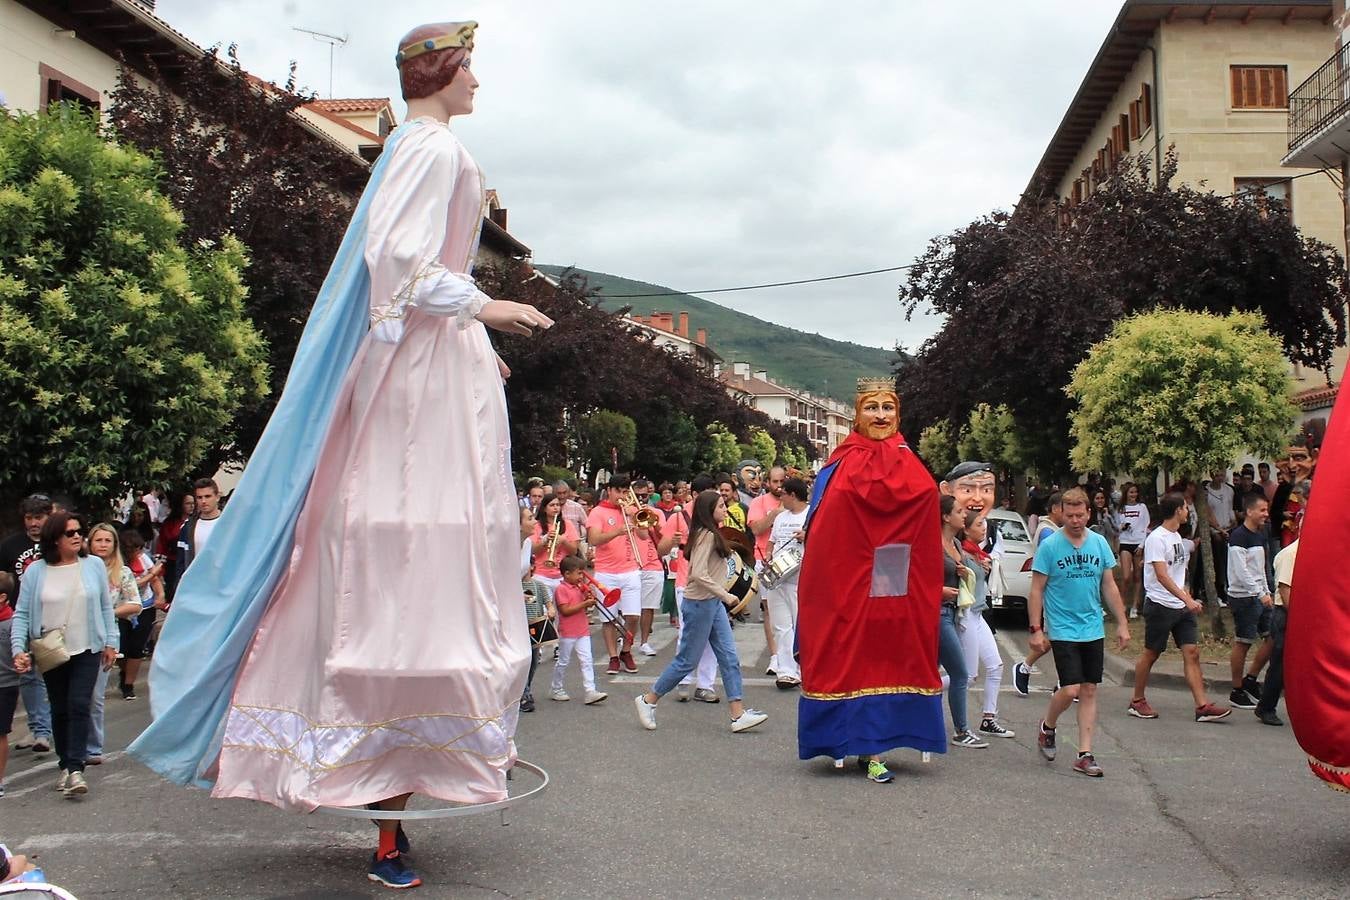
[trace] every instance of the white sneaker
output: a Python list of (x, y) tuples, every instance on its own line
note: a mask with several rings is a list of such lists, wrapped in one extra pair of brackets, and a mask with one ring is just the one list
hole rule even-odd
[(555, 701), (559, 701), (563, 702), (570, 701), (570, 695), (563, 690), (555, 690), (550, 692), (550, 698)]
[(648, 642), (644, 642), (638, 648), (641, 653), (646, 656), (651, 657), (656, 655), (656, 652)]
[(678, 702), (687, 702), (690, 698), (690, 684), (686, 683), (678, 684), (677, 693)]
[(731, 732), (736, 733), (745, 731), (755, 727), (767, 720), (767, 715), (760, 711), (749, 708), (745, 708), (741, 716), (731, 722)]
[(642, 694), (635, 697), (635, 705), (639, 721), (646, 730), (656, 730), (657, 726), (656, 719), (656, 706), (647, 702)]
[(602, 702), (607, 699), (608, 694), (606, 693), (593, 690), (587, 692), (585, 696), (585, 705), (593, 705)]
[(1138, 609), (1133, 607), (1129, 610), (1128, 617), (1130, 620), (1134, 620), (1138, 619), (1139, 615)]
[(65, 792), (68, 787), (71, 773), (63, 769), (60, 772), (59, 780), (55, 787), (55, 790)]

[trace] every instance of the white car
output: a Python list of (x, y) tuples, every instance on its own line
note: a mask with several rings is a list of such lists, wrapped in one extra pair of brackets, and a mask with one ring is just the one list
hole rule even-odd
[(1025, 521), (1021, 515), (1013, 511), (995, 508), (986, 515), (989, 529), (997, 529), (1001, 536), (1003, 554), (1000, 566), (1004, 578), (1005, 596), (990, 598), (990, 608), (996, 610), (1012, 609), (1025, 611), (1031, 584), (1031, 567), (1033, 555), (1030, 535)]

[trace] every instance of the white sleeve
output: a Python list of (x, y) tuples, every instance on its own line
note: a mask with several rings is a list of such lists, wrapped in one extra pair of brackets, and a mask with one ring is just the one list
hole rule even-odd
[(464, 328), (490, 299), (477, 286), (468, 274), (449, 271), (438, 259), (446, 234), (448, 208), (459, 171), (461, 153), (450, 133), (433, 125), (418, 128), (398, 142), (369, 209), (365, 257), (371, 276), (371, 320), (376, 339), (397, 343), (403, 331), (402, 317), (410, 305), (436, 316), (457, 316)]

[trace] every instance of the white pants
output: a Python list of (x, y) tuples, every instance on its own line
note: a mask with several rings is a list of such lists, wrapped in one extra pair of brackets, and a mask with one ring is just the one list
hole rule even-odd
[(995, 638), (982, 614), (966, 612), (961, 618), (965, 629), (960, 631), (960, 639), (972, 685), (975, 681), (979, 668), (984, 668), (984, 715), (993, 716), (997, 714), (999, 693), (1003, 671), (1003, 664)]
[(596, 691), (590, 634), (584, 637), (572, 638), (560, 638), (558, 644), (558, 655), (555, 665), (552, 680), (552, 691), (556, 692), (564, 690), (564, 677), (574, 651), (581, 671), (583, 686), (587, 692)]
[(799, 663), (792, 657), (795, 640), (795, 630), (798, 614), (798, 584), (794, 581), (780, 584), (765, 592), (770, 622), (774, 633), (775, 651), (770, 663), (778, 678), (800, 678)]
[[(695, 673), (682, 679), (681, 684), (686, 685), (692, 683), (696, 677), (696, 686), (700, 689), (712, 690), (717, 675), (718, 667), (715, 655), (710, 644), (704, 649)], [(677, 608), (683, 605), (684, 589), (676, 587)], [(678, 644), (678, 630), (683, 624), (677, 627), (677, 646)]]

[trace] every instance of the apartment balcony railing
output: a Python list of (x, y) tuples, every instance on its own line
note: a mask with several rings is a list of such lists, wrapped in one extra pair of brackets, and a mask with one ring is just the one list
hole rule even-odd
[(1290, 94), (1287, 131), (1289, 156), (1315, 136), (1324, 132), (1350, 112), (1350, 43), (1343, 47)]

